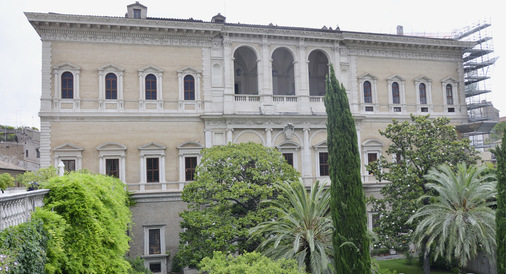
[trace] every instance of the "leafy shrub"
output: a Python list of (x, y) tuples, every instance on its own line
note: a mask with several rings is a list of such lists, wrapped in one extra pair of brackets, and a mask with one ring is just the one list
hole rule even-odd
[(389, 254), (389, 249), (387, 248), (375, 248), (377, 249), (372, 249), (371, 252), (371, 256), (376, 256), (380, 255)]
[(200, 270), (215, 274), (226, 273), (277, 273), (281, 274), (304, 273), (299, 270), (295, 260), (290, 260), (282, 259), (274, 261), (267, 257), (263, 256), (260, 253), (254, 252), (249, 253), (247, 252), (234, 258), (232, 255), (225, 256), (222, 252), (216, 251), (213, 254), (213, 258), (206, 257), (199, 263)]
[[(96, 175), (80, 173), (70, 173), (69, 175), (50, 179), (44, 186), (51, 190), (45, 198), (44, 210), (53, 211), (60, 216), (68, 226), (63, 231), (61, 248), (68, 258), (52, 258), (58, 261), (51, 261), (55, 266), (61, 263), (61, 272), (66, 273), (126, 273), (130, 267), (124, 256), (129, 247), (129, 238), (126, 233), (131, 222), (131, 213), (127, 206), (128, 199), (124, 184), (118, 179), (101, 175)], [(59, 248), (57, 242), (55, 248)]]
[(144, 262), (144, 260), (138, 256), (134, 259), (132, 259), (127, 257), (126, 260), (129, 264), (130, 264), (131, 268), (128, 272), (130, 274), (150, 274), (152, 273), (149, 269), (145, 267)]
[(3, 173), (1, 174), (0, 175), (0, 188), (2, 193), (4, 193), (4, 189), (5, 190), (10, 187), (14, 186), (14, 178), (8, 173)]
[[(44, 273), (44, 269), (46, 261), (46, 251), (48, 236), (46, 232), (44, 231), (42, 222), (39, 220), (32, 220), (32, 221), (8, 228), (0, 232), (0, 252), (4, 256), (6, 250), (11, 253), (5, 257), (8, 266), (11, 267), (6, 273)], [(11, 265), (16, 263), (18, 264), (13, 269)]]
[(44, 231), (47, 233), (48, 238), (46, 251), (47, 261), (45, 265), (45, 273), (51, 274), (52, 273), (61, 273), (62, 266), (66, 264), (68, 260), (67, 254), (65, 253), (64, 246), (64, 233), (69, 227), (65, 220), (59, 215), (52, 211), (41, 209), (43, 208), (37, 208), (32, 214), (32, 221), (40, 220), (42, 222)]

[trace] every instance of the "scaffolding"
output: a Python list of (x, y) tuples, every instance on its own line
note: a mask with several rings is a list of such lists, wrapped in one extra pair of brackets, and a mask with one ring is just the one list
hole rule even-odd
[(465, 93), (468, 116), (468, 123), (457, 127), (459, 131), (471, 140), (473, 146), (482, 151), (486, 148), (496, 146), (490, 141), (489, 135), (492, 129), (498, 121), (498, 112), (493, 106), (491, 102), (487, 100), (486, 95), (492, 91), (489, 81), (492, 72), (493, 66), (498, 57), (494, 57), (493, 40), (490, 32), (491, 26), (490, 22), (481, 22), (475, 25), (467, 27), (459, 31), (454, 32), (454, 40), (474, 42), (474, 47), (465, 50), (463, 56), (463, 62)]

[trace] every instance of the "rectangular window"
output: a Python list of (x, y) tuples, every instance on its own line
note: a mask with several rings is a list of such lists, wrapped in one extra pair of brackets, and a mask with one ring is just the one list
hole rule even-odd
[(455, 112), (455, 108), (451, 107), (453, 108), (448, 108), (448, 112), (454, 113)]
[(134, 9), (133, 12), (134, 14), (134, 18), (137, 19), (141, 19), (141, 10), (139, 9)]
[(151, 182), (159, 182), (159, 158), (146, 158), (146, 176), (147, 176), (146, 180), (148, 183)]
[(401, 107), (395, 107), (393, 108), (394, 112), (401, 112)]
[(69, 172), (71, 171), (75, 171), (76, 169), (75, 164), (75, 160), (61, 160), (63, 163), (65, 167), (65, 171)]
[(148, 235), (149, 253), (150, 254), (161, 254), (161, 241), (160, 229), (149, 229)]
[(105, 164), (106, 162), (106, 175), (108, 176), (112, 176), (118, 178), (119, 178), (119, 159), (106, 159)]
[(372, 106), (366, 106), (365, 109), (365, 111), (369, 112), (373, 112), (374, 110)]
[(197, 164), (197, 157), (185, 157), (185, 181), (194, 181), (195, 179), (195, 171)]
[(289, 165), (293, 167), (293, 153), (284, 153), (282, 154), (284, 158)]
[(161, 263), (159, 262), (152, 262), (154, 263), (149, 263), (149, 268), (151, 272), (156, 273), (160, 273), (162, 271), (161, 268)]
[(426, 107), (422, 107), (421, 110), (421, 112), (428, 112), (428, 108)]
[(62, 160), (63, 163), (65, 167), (65, 171), (69, 172), (71, 171), (75, 171), (75, 160)]
[[(378, 157), (377, 153), (369, 153), (367, 154), (368, 158), (368, 164), (370, 164), (374, 162), (378, 159)], [(369, 175), (372, 175), (372, 172), (369, 172)]]
[(320, 176), (329, 176), (329, 172), (328, 157), (328, 152), (320, 152), (319, 155), (319, 170)]

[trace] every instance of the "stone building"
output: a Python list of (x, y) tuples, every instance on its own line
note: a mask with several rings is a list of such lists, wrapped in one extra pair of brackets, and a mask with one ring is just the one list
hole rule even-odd
[(141, 255), (154, 272), (166, 272), (172, 264), (165, 252), (176, 253), (178, 244), (179, 219), (177, 214), (186, 207), (179, 197), (183, 187), (192, 180), (202, 149), (227, 143), (254, 142), (278, 149), (301, 174), (305, 184), (328, 180), (326, 117), (323, 99), (325, 92), (325, 78), (332, 63), (338, 78), (346, 88), (356, 124), (362, 164), (362, 175), (365, 192), (369, 195), (377, 194), (381, 186), (366, 170), (365, 165), (379, 157), (388, 146), (387, 140), (377, 133), (395, 119), (407, 120), (410, 114), (429, 114), (433, 117), (448, 116), (455, 125), (467, 122), (463, 80), (462, 53), (472, 43), (453, 40), (383, 34), (352, 32), (336, 29), (320, 29), (229, 23), (220, 13), (208, 21), (153, 18), (147, 17), (147, 7), (137, 3), (127, 6), (126, 17), (109, 17), (26, 12), (26, 17), (41, 38), (42, 60), (41, 127), (40, 157), (42, 167), (64, 163), (69, 170), (85, 169), (118, 177), (134, 192), (137, 205), (132, 209), (135, 225), (132, 230), (131, 256)]

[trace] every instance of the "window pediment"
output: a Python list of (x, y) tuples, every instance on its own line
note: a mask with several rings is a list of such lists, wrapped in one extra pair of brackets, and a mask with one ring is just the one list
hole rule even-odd
[(405, 80), (396, 74), (394, 75), (393, 75), (387, 78), (388, 81), (398, 81), (402, 82)]
[(116, 66), (112, 64), (108, 64), (104, 66), (98, 68), (99, 72), (108, 71), (124, 72), (124, 69), (120, 67)]
[(138, 72), (142, 75), (152, 73), (156, 74), (160, 74), (164, 72), (163, 71), (162, 69), (152, 65), (151, 65), (138, 69)]
[(186, 67), (186, 68), (181, 69), (176, 72), (180, 75), (192, 74), (193, 75), (200, 75), (202, 73), (201, 71), (190, 67)]
[(420, 76), (414, 79), (415, 82), (426, 82), (431, 83), (432, 81), (431, 79), (425, 76)]
[(160, 144), (153, 142), (152, 142), (145, 145), (138, 147), (139, 150), (145, 150), (149, 151), (158, 150), (165, 150), (166, 148), (167, 147)]
[(75, 72), (79, 72), (81, 68), (71, 63), (65, 62), (67, 63), (63, 63), (57, 66), (54, 66), (53, 69), (56, 70), (61, 70), (59, 71), (67, 70)]
[(298, 150), (300, 147), (301, 146), (297, 143), (293, 141), (284, 141), (276, 146), (277, 149), (293, 149)]
[(84, 149), (80, 147), (69, 143), (66, 143), (53, 149), (53, 151), (57, 152), (70, 151), (83, 151)]
[(383, 147), (383, 143), (381, 141), (375, 140), (367, 140), (362, 143), (363, 148), (364, 147), (371, 148), (376, 148), (381, 149)]
[(97, 150), (102, 151), (124, 151), (128, 148), (126, 146), (116, 143), (106, 143), (97, 147)]
[(327, 148), (327, 140), (325, 140), (319, 143), (314, 145), (313, 148), (316, 150), (323, 150), (321, 149), (326, 150)]
[(377, 80), (377, 77), (369, 73), (365, 73), (358, 77), (358, 79), (363, 80)]
[(205, 147), (201, 144), (196, 142), (186, 142), (184, 143), (183, 143), (178, 146), (177, 145), (177, 149), (181, 150), (182, 149), (202, 149)]

